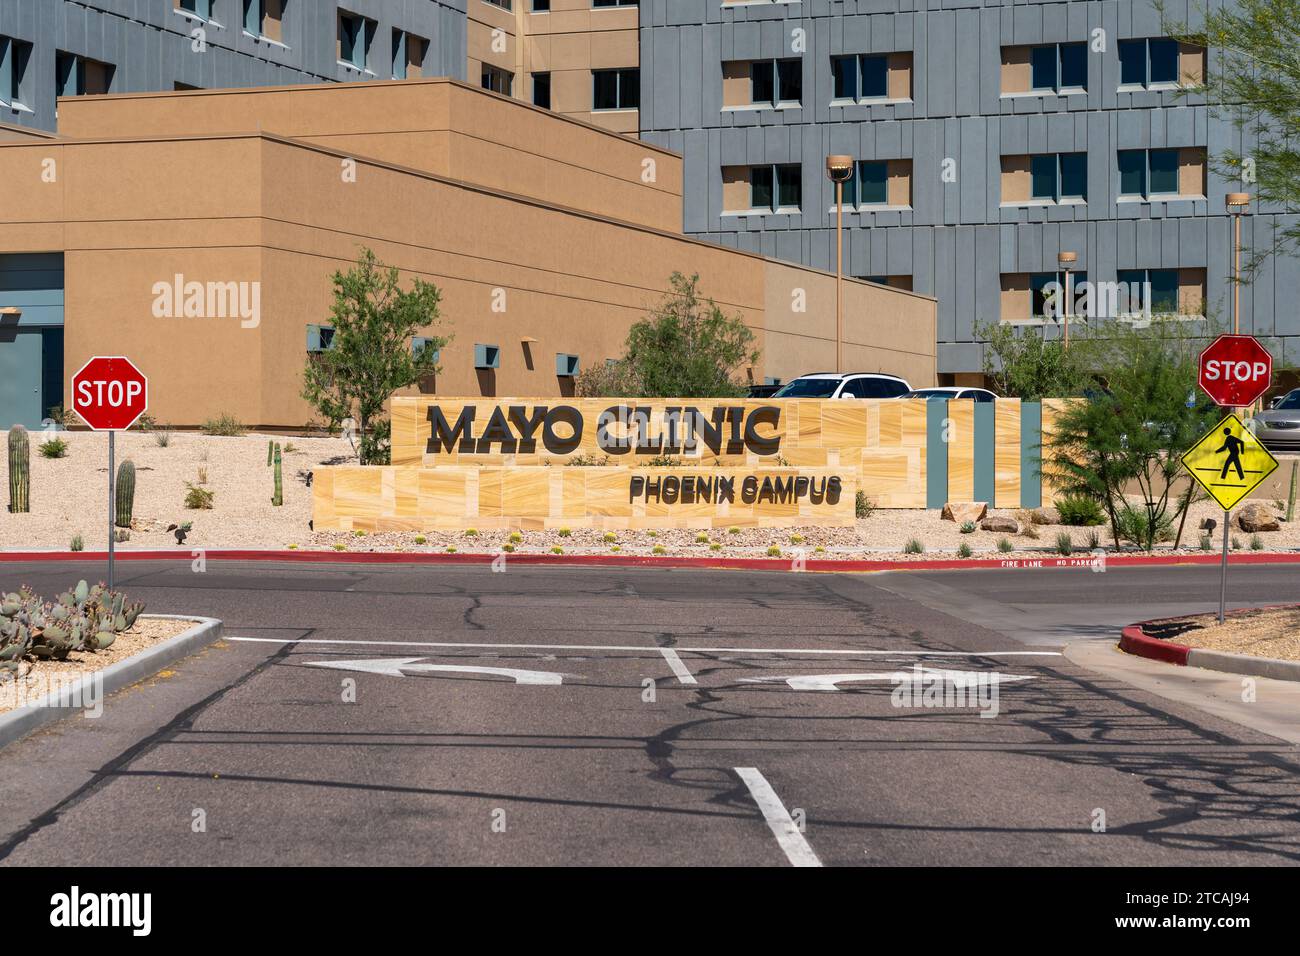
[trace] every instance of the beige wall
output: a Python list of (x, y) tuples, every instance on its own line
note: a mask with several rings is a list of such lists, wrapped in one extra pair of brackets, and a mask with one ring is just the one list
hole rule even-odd
[(1201, 147), (1179, 149), (1179, 195), (1204, 196), (1206, 192), (1206, 149)]
[(1206, 61), (1206, 49), (1186, 43), (1179, 42), (1179, 71), (1180, 81), (1186, 85), (1198, 85), (1204, 81)]
[(71, 97), (60, 100), (60, 133), (74, 138), (118, 137), (127, 131), (142, 136), (253, 132), (259, 129), (299, 138), (344, 151), (588, 211), (614, 214), (631, 222), (679, 232), (682, 221), (682, 161), (675, 153), (617, 135), (572, 118), (557, 122), (553, 113), (487, 93), (474, 86), (443, 79), (141, 94), (106, 97)]
[(748, 105), (752, 102), (751, 61), (747, 60), (726, 61), (722, 65), (723, 105), (731, 107)]
[(912, 91), (913, 54), (909, 52), (890, 53), (887, 58), (887, 96), (892, 99), (912, 99)]
[(1001, 156), (1001, 203), (1027, 202), (1030, 198), (1032, 191), (1031, 157), (1027, 155)]
[(1030, 46), (1010, 46), (1002, 48), (1001, 75), (1001, 92), (1005, 94), (1027, 92), (1031, 89), (1032, 79)]
[(1178, 281), (1178, 306), (1181, 314), (1203, 314), (1205, 305), (1205, 294), (1206, 270), (1202, 268), (1185, 268), (1179, 270)]
[(912, 159), (897, 159), (887, 161), (887, 201), (890, 206), (907, 207), (911, 205), (912, 189)]
[(1007, 273), (1001, 275), (1001, 321), (1027, 321), (1030, 317), (1032, 295), (1028, 273)]
[(723, 194), (723, 211), (730, 212), (745, 211), (751, 207), (751, 186), (748, 166), (724, 166), (721, 170)]
[(20, 126), (0, 123), (0, 141), (29, 141), (39, 139), (45, 140), (54, 138), (54, 135), (45, 131), (32, 129)]

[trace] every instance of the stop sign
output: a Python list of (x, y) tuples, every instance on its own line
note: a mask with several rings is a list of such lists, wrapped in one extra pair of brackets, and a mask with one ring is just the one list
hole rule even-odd
[(98, 356), (89, 360), (72, 378), (72, 409), (94, 430), (126, 430), (147, 410), (147, 380), (143, 373), (127, 358)]
[(1272, 355), (1252, 336), (1225, 334), (1220, 336), (1201, 353), (1199, 363), (1199, 386), (1220, 406), (1247, 406), (1252, 404), (1267, 391), (1271, 383), (1272, 373)]

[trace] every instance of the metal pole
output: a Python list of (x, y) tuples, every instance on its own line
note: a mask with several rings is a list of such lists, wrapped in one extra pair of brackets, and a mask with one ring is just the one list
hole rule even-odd
[(837, 306), (836, 329), (836, 372), (844, 372), (842, 353), (843, 334), (842, 253), (842, 192), (843, 182), (836, 180), (837, 231), (837, 283), (836, 288)]
[(1071, 296), (1070, 283), (1070, 270), (1066, 268), (1065, 273), (1064, 308), (1063, 317), (1064, 325), (1063, 348), (1068, 350), (1069, 342), (1069, 334), (1070, 300)]
[(1234, 254), (1233, 277), (1233, 334), (1239, 334), (1239, 306), (1240, 284), (1240, 230), (1241, 218), (1240, 214), (1234, 214)]
[(1226, 588), (1229, 548), (1229, 511), (1225, 509), (1223, 527), (1223, 544), (1221, 568), (1221, 587), (1218, 619), (1219, 623), (1224, 623), (1226, 600)]
[(109, 479), (108, 510), (108, 587), (111, 591), (114, 587), (114, 537), (115, 515), (115, 432), (110, 430), (108, 439), (109, 445), (108, 458), (109, 462), (108, 469)]

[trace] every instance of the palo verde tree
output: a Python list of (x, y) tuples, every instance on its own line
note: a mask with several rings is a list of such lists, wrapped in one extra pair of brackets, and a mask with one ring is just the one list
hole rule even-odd
[(984, 341), (984, 368), (991, 387), (998, 395), (1036, 401), (1046, 398), (1061, 398), (1079, 394), (1089, 384), (1089, 378), (1077, 359), (1079, 352), (1065, 349), (1060, 339), (1047, 339), (1044, 330), (998, 322), (983, 322), (975, 325), (976, 339)]
[(578, 378), (577, 390), (580, 395), (608, 395), (612, 397), (679, 397), (688, 398), (741, 397), (747, 391), (738, 374), (741, 367), (756, 362), (760, 352), (753, 347), (756, 338), (739, 315), (728, 315), (710, 299), (702, 299), (698, 291), (698, 273), (687, 277), (675, 271), (670, 279), (672, 289), (649, 316), (631, 326), (621, 360), (606, 369), (593, 369)]
[[(334, 300), (331, 310), (332, 336), (326, 348), (307, 357), (302, 394), (334, 428), (350, 417), (356, 424), (358, 458), (363, 465), (388, 463), (390, 425), (384, 407), (393, 393), (439, 371), (435, 355), (449, 340), (426, 331), (439, 322), (439, 288), (416, 277), (410, 291), (400, 288), (398, 270), (378, 262), (372, 250), (364, 248), (354, 268), (333, 274)], [(418, 332), (427, 338), (422, 348), (413, 350), (412, 339)]]
[[(1079, 343), (1078, 361), (1106, 386), (1089, 396), (1065, 403), (1048, 432), (1043, 453), (1043, 472), (1065, 496), (1087, 496), (1103, 504), (1117, 546), (1126, 538), (1150, 551), (1191, 503), (1191, 495), (1178, 495), (1170, 513), (1171, 495), (1181, 468), (1181, 456), (1217, 419), (1219, 411), (1197, 388), (1197, 357), (1205, 342), (1205, 331), (1192, 324), (1160, 316), (1144, 327), (1121, 321), (1110, 322)], [(1125, 494), (1135, 490), (1141, 506), (1131, 507)]]
[[(1229, 147), (1210, 157), (1210, 165), (1218, 175), (1243, 190), (1254, 192), (1259, 204), (1273, 204), (1288, 212), (1300, 211), (1300, 59), (1297, 55), (1299, 0), (1235, 0), (1232, 4), (1196, 5), (1201, 27), (1169, 17), (1162, 3), (1158, 2), (1165, 34), (1207, 49), (1205, 76), (1198, 84), (1193, 77), (1185, 77), (1184, 96), (1203, 97), (1215, 116), (1232, 122), (1242, 133), (1243, 150)], [(1300, 249), (1300, 223), (1276, 225), (1272, 244), (1251, 256), (1246, 269), (1253, 272), (1270, 253)]]

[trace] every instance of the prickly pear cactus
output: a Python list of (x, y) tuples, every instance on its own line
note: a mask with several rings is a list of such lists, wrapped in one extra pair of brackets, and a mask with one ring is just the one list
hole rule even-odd
[(8, 433), (8, 466), (10, 497), (9, 512), (14, 513), (29, 513), (30, 469), (30, 445), (27, 431), (22, 425), (14, 425)]
[(112, 645), (118, 634), (131, 628), (145, 607), (142, 602), (127, 603), (124, 594), (107, 590), (101, 583), (91, 587), (82, 579), (74, 588), (59, 595), (53, 603), (45, 603), (28, 588), (0, 597), (0, 679), (15, 672), (20, 658), (27, 657), (63, 660), (72, 652), (102, 650)]
[(119, 528), (130, 528), (132, 523), (136, 470), (133, 461), (126, 459), (118, 467), (115, 486), (115, 525)]

